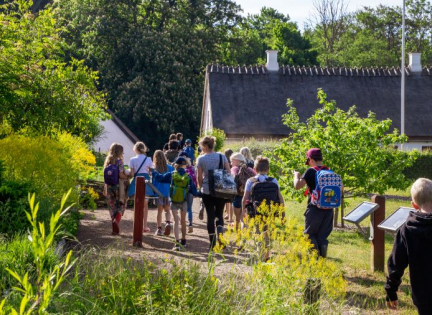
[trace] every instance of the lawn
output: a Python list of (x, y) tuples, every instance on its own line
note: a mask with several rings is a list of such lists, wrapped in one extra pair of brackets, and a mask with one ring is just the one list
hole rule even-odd
[[(385, 285), (385, 273), (371, 271), (371, 248), (370, 241), (361, 234), (357, 232), (357, 228), (353, 224), (346, 223), (344, 229), (337, 227), (332, 233), (329, 239), (329, 259), (337, 263), (344, 272), (346, 280), (348, 281), (346, 303), (350, 306), (354, 306), (370, 312), (386, 313), (384, 283)], [(416, 310), (412, 302), (410, 294), (408, 272), (406, 272), (400, 290), (399, 297), (400, 307), (397, 314), (416, 314)], [(303, 214), (306, 208), (306, 199), (301, 203), (289, 200), (286, 202), (287, 212), (295, 217), (299, 220), (304, 221)], [(386, 201), (386, 218), (400, 206), (411, 206), (409, 201), (393, 199)], [(345, 215), (349, 213), (353, 208), (363, 201), (371, 201), (367, 198), (357, 198), (353, 199), (349, 199), (349, 204), (345, 210)], [(386, 256), (386, 261), (390, 253), (394, 240), (392, 235), (386, 234), (385, 244)], [(409, 196), (409, 190), (401, 192), (389, 191), (389, 195)], [(360, 226), (369, 227), (369, 219), (365, 219)], [(340, 227), (340, 218), (338, 224)]]

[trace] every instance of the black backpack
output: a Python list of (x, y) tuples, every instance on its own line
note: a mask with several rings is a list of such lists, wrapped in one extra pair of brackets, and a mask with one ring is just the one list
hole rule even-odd
[(261, 182), (257, 178), (252, 179), (254, 182), (252, 186), (251, 195), (251, 200), (254, 205), (259, 206), (265, 199), (268, 206), (271, 202), (276, 203), (280, 203), (279, 196), (279, 188), (277, 184), (273, 182), (273, 178), (269, 177), (265, 181)]

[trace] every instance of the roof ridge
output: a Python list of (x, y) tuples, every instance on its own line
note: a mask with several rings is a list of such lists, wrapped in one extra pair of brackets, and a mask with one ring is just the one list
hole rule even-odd
[[(341, 66), (335, 67), (307, 66), (299, 66), (281, 65), (277, 73), (281, 75), (298, 76), (329, 76), (374, 77), (397, 77), (401, 76), (401, 68), (390, 67), (365, 67), (355, 68), (349, 67), (349, 68)], [(269, 74), (269, 72), (264, 65), (253, 65), (245, 66), (247, 65), (228, 66), (216, 64), (209, 64), (207, 67), (207, 72), (212, 73), (237, 74), (250, 74), (254, 75), (259, 74)], [(426, 66), (422, 68), (421, 76), (432, 76), (432, 67)], [(410, 76), (412, 73), (408, 65), (405, 69), (406, 76)]]
[(131, 141), (135, 143), (139, 141), (139, 139), (123, 122), (115, 115), (113, 111), (108, 108), (106, 108), (107, 113), (112, 116), (112, 121), (120, 128)]

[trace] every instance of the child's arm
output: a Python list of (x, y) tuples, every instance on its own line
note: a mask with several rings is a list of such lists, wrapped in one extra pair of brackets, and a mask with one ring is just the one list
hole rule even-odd
[(200, 197), (202, 196), (200, 192), (198, 192), (194, 182), (193, 181), (190, 175), (189, 176), (190, 183), (189, 188), (189, 192), (193, 194), (192, 195), (196, 197)]
[(162, 174), (155, 171), (152, 171), (152, 175), (153, 179), (157, 181), (157, 182), (164, 183), (171, 183), (172, 179), (172, 173), (174, 172), (169, 172)]
[[(388, 260), (388, 272), (387, 281), (385, 287), (387, 294), (386, 298), (387, 302), (393, 302), (398, 300), (397, 292), (399, 287), (401, 283), (401, 279), (408, 264), (408, 256), (405, 241), (402, 235), (403, 228), (398, 231), (393, 247), (393, 249)], [(397, 303), (388, 303), (389, 307), (395, 308), (397, 305)]]

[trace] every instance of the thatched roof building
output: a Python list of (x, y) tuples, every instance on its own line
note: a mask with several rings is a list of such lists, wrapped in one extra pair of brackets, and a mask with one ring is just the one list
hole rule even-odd
[[(269, 57), (267, 66), (231, 67), (210, 64), (206, 70), (204, 100), (201, 124), (201, 131), (217, 128), (224, 130), (229, 140), (248, 137), (265, 138), (286, 136), (289, 132), (288, 128), (281, 123), (281, 116), (287, 111), (286, 104), (288, 98), (292, 99), (302, 121), (311, 116), (319, 106), (317, 99), (317, 89), (322, 88), (327, 94), (329, 98), (335, 100), (338, 106), (345, 110), (355, 104), (360, 115), (366, 117), (369, 111), (375, 112), (378, 119), (391, 119), (394, 127), (400, 130), (401, 120), (401, 68), (331, 68), (280, 66), (275, 63), (275, 55)], [(432, 69), (419, 67), (419, 55), (415, 64), (415, 58), (410, 58), (411, 65), (406, 68), (406, 90), (405, 133), (410, 137), (408, 147), (422, 149), (422, 147), (432, 146)]]

